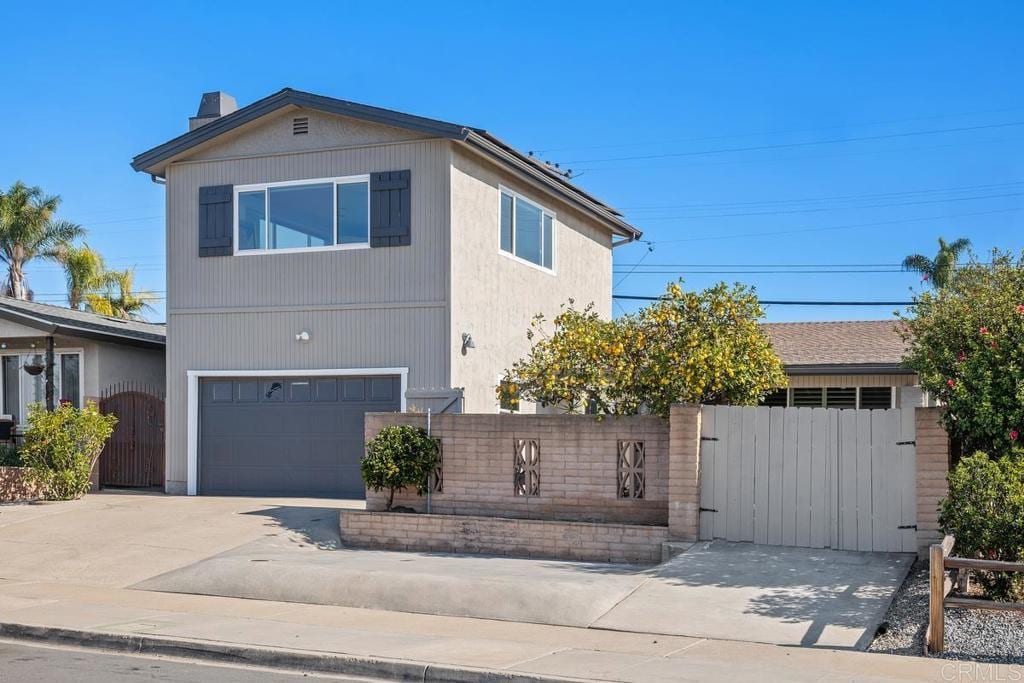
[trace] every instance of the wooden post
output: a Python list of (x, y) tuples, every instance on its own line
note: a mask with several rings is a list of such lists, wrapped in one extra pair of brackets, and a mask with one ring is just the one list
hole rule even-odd
[(54, 339), (51, 335), (46, 338), (45, 349), (45, 404), (46, 410), (52, 412), (55, 407), (54, 365), (55, 361), (54, 344)]
[(930, 545), (929, 556), (930, 584), (928, 641), (928, 648), (931, 653), (941, 653), (944, 649), (944, 614), (943, 605), (945, 597), (944, 592), (944, 585), (945, 581), (943, 545), (939, 544)]

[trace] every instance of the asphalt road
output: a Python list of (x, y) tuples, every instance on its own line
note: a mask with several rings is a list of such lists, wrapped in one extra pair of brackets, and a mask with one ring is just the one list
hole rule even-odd
[(368, 680), (321, 675), (270, 671), (252, 668), (214, 665), (190, 661), (108, 653), (99, 651), (34, 645), (0, 640), (0, 683), (125, 683), (141, 681), (156, 681), (177, 683), (196, 682), (238, 683), (257, 681), (261, 683), (285, 683), (359, 681)]

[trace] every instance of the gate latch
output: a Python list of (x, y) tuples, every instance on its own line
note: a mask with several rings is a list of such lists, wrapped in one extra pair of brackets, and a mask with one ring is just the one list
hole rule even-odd
[(701, 436), (700, 439), (702, 441), (717, 441), (720, 440), (716, 437)]
[(903, 530), (911, 529), (913, 530), (917, 530), (918, 528), (917, 524), (913, 524), (911, 525), (899, 525), (896, 529)]
[(701, 507), (699, 509), (700, 512), (713, 512), (717, 513), (718, 511), (717, 509)]
[(908, 441), (898, 441), (897, 440), (896, 445), (900, 446), (901, 445), (916, 445), (916, 440), (910, 440)]

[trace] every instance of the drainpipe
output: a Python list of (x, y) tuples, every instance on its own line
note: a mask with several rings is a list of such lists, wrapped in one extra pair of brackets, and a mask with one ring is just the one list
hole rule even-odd
[(45, 400), (46, 410), (52, 412), (55, 406), (54, 397), (54, 339), (51, 335), (46, 338), (45, 363)]

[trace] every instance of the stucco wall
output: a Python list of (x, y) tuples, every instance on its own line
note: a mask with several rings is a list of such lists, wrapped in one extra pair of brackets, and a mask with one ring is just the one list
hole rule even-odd
[[(541, 312), (550, 319), (559, 313), (561, 305), (573, 298), (580, 309), (592, 301), (599, 315), (611, 316), (611, 233), (561, 201), (473, 153), (452, 144), (451, 190), (452, 196), (451, 218), (452, 230), (451, 331), (452, 385), (466, 387), (465, 412), (496, 412), (498, 407), (494, 389), (502, 372), (531, 348), (526, 336), (533, 316)], [(553, 275), (508, 257), (499, 250), (500, 186), (505, 186), (556, 213), (555, 225)], [(462, 332), (470, 332), (477, 347), (461, 354)], [(523, 412), (533, 409), (524, 403)]]
[[(55, 351), (78, 349), (82, 350), (82, 364), (80, 380), (83, 395), (87, 400), (97, 398), (101, 392), (112, 384), (128, 381), (140, 382), (163, 392), (165, 385), (165, 353), (163, 349), (152, 349), (99, 341), (77, 337), (61, 336), (54, 336)], [(32, 350), (31, 344), (35, 343), (39, 354), (44, 352), (46, 335), (36, 329), (0, 318), (0, 341), (6, 344), (5, 352), (28, 352)]]

